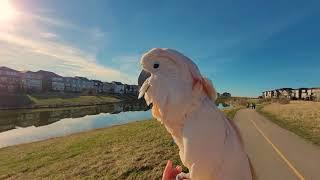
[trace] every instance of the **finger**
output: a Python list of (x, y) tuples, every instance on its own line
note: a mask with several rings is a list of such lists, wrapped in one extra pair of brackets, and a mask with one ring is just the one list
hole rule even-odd
[(178, 173), (178, 174), (182, 172), (182, 167), (181, 166), (177, 166), (176, 169), (176, 170)]
[(163, 173), (163, 177), (162, 180), (169, 180), (171, 177), (173, 168), (172, 165), (172, 161), (170, 160), (168, 160), (167, 164)]

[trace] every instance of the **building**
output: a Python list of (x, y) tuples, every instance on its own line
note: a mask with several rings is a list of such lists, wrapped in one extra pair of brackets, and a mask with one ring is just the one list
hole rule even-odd
[(139, 86), (137, 85), (132, 85), (132, 93), (138, 95), (139, 93)]
[(292, 91), (292, 99), (296, 100), (301, 98), (300, 97), (299, 89), (295, 89), (293, 90)]
[(71, 92), (75, 93), (80, 92), (80, 88), (79, 86), (78, 79), (71, 77), (64, 77), (65, 91), (67, 92)]
[(119, 94), (124, 94), (125, 92), (125, 85), (120, 82), (114, 81), (112, 81), (112, 84), (114, 84), (114, 93)]
[(37, 74), (42, 76), (42, 90), (43, 92), (54, 91), (58, 91), (55, 89), (61, 89), (62, 87), (61, 79), (58, 78), (62, 78), (62, 77), (54, 73), (53, 72), (40, 70), (36, 72)]
[(12, 93), (19, 92), (21, 89), (21, 85), (20, 72), (6, 67), (0, 67), (0, 93)]
[(138, 94), (139, 87), (136, 85), (132, 85), (124, 84), (125, 87), (123, 88), (125, 88), (124, 93), (127, 94)]
[(297, 89), (287, 88), (280, 88), (282, 89), (277, 89), (270, 91), (266, 91), (262, 93), (262, 97), (265, 98), (274, 98), (285, 97), (289, 99), (298, 100), (298, 99), (305, 100), (313, 100), (320, 96), (320, 88), (301, 88)]
[(262, 97), (265, 98), (272, 98), (273, 97), (272, 94), (273, 96), (273, 91), (265, 91), (264, 93), (263, 91)]
[(115, 85), (115, 84), (107, 82), (104, 82), (103, 85), (103, 93), (114, 93)]
[(30, 71), (26, 71), (21, 73), (21, 87), (24, 92), (41, 92), (42, 90), (42, 76), (39, 74), (35, 72)]
[(277, 90), (279, 98), (280, 96), (283, 97), (290, 99), (294, 96), (292, 95), (293, 89), (291, 88), (282, 88)]
[(307, 92), (308, 88), (300, 88), (299, 91), (299, 99), (301, 99), (306, 100), (308, 96), (308, 90)]
[(65, 85), (64, 78), (60, 76), (55, 76), (57, 77), (52, 77), (51, 80), (51, 85), (52, 83), (51, 87), (52, 86), (51, 90), (54, 91), (61, 91), (59, 92), (65, 91)]
[(312, 100), (320, 101), (320, 88), (312, 88)]
[(92, 80), (93, 84), (93, 86), (95, 93), (100, 94), (98, 93), (103, 93), (103, 89), (104, 85), (103, 87), (103, 82), (98, 80)]
[(76, 76), (75, 78), (77, 79), (79, 84), (80, 90), (82, 92), (90, 92), (94, 90), (94, 82), (84, 77), (82, 77)]

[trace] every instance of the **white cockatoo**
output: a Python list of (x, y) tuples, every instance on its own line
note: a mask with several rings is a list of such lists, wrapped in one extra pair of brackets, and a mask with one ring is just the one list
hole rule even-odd
[(139, 85), (141, 85), (139, 98), (144, 97), (147, 104), (153, 104), (152, 109), (153, 116), (164, 124), (167, 130), (172, 136), (179, 148), (179, 154), (182, 162), (189, 170), (188, 178), (192, 180), (251, 180), (253, 175), (249, 159), (243, 148), (240, 136), (236, 128), (216, 106), (213, 100), (215, 100), (217, 95), (211, 81), (201, 75), (196, 65), (188, 58), (182, 54), (174, 50), (170, 49), (155, 48), (144, 54), (141, 59), (141, 65), (143, 69), (139, 77)]

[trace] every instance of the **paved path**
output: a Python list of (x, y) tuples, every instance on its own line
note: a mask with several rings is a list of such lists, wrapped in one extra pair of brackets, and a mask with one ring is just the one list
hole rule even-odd
[(241, 132), (245, 145), (246, 150), (249, 155), (256, 172), (259, 180), (294, 180), (298, 179), (315, 180), (320, 180), (320, 147), (311, 144), (294, 134), (281, 128), (253, 110), (249, 109), (239, 110), (234, 119)]

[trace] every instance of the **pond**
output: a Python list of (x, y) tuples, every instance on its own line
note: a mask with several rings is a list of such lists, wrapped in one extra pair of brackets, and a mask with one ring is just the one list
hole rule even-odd
[[(0, 148), (19, 144), (33, 142), (67, 135), (99, 128), (103, 128), (135, 121), (148, 119), (152, 117), (149, 107), (143, 102), (135, 102), (133, 103), (115, 103), (104, 105), (85, 107), (54, 109), (19, 110), (12, 110), (0, 111)], [(230, 107), (228, 104), (217, 104), (218, 108), (222, 109)]]
[(216, 104), (218, 108), (222, 110), (222, 109), (231, 108), (232, 108), (232, 105), (224, 103), (219, 103), (217, 104)]
[(134, 103), (116, 103), (105, 105), (86, 107), (69, 108), (59, 109), (46, 109), (10, 111), (0, 111), (0, 148), (13, 145), (38, 141), (56, 137), (63, 136), (79, 132), (82, 132), (94, 129), (107, 127), (115, 125), (122, 124), (134, 121), (143, 120), (151, 118), (151, 113), (145, 103), (136, 102)]

